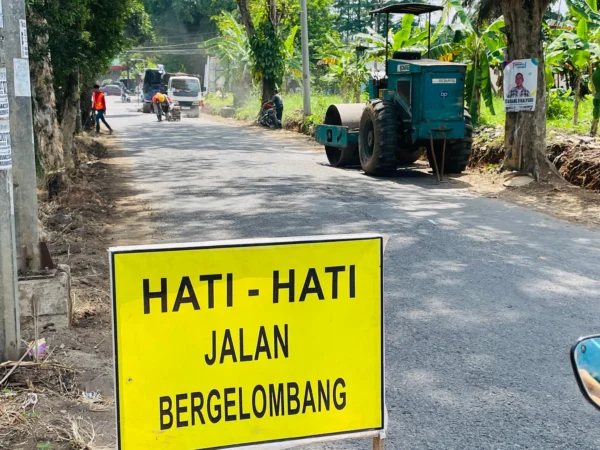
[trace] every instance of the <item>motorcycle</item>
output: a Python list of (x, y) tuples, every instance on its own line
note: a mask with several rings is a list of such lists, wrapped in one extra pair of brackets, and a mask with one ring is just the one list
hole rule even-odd
[(600, 410), (600, 335), (594, 335), (579, 339), (573, 346), (571, 350), (571, 362), (577, 383), (584, 397), (594, 406)]
[(129, 94), (124, 90), (123, 90), (121, 94), (121, 99), (123, 103), (129, 103), (131, 102), (131, 98)]
[(281, 128), (281, 124), (277, 118), (277, 114), (276, 112), (275, 105), (271, 102), (267, 102), (262, 105), (261, 113), (258, 122), (259, 124), (266, 127), (275, 129), (276, 128)]

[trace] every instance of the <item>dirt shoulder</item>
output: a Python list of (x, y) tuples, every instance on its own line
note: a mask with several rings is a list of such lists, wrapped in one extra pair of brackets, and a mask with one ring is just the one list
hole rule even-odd
[(456, 178), (468, 184), (471, 190), (487, 197), (499, 198), (503, 200), (540, 211), (561, 219), (590, 226), (600, 226), (600, 139), (591, 137), (569, 134), (556, 130), (549, 130), (547, 141), (547, 157), (555, 166), (562, 179), (552, 175), (548, 181), (530, 184), (522, 187), (504, 187), (505, 175), (499, 171), (505, 155), (503, 127), (482, 127), (476, 131), (474, 138), (473, 153), (469, 170)]
[(451, 180), (458, 180), (468, 185), (468, 189), (480, 195), (490, 198), (496, 198), (541, 212), (563, 220), (592, 227), (600, 227), (600, 194), (564, 183), (548, 182), (533, 183), (523, 187), (503, 187), (505, 179), (502, 174), (484, 169), (470, 169), (465, 173), (459, 176), (452, 176)]
[[(28, 362), (29, 366), (20, 366), (0, 389), (0, 447), (14, 450), (53, 449), (91, 449), (114, 448), (115, 433), (112, 326), (107, 248), (131, 241), (134, 234), (136, 243), (152, 240), (152, 230), (148, 226), (140, 227), (139, 223), (148, 223), (147, 216), (152, 213), (135, 198), (135, 193), (128, 182), (130, 178), (127, 162), (116, 148), (114, 137), (98, 140), (82, 137), (77, 142), (82, 165), (69, 175), (58, 198), (48, 200), (46, 191), (39, 192), (40, 216), (44, 238), (47, 242), (55, 263), (70, 265), (72, 277), (73, 325), (70, 329), (56, 329), (52, 326), (40, 329), (40, 338), (45, 338), (47, 343), (46, 355), (41, 358), (39, 364)], [(23, 339), (29, 342), (34, 340), (30, 330), (23, 330)], [(1, 379), (10, 367), (0, 368)]]

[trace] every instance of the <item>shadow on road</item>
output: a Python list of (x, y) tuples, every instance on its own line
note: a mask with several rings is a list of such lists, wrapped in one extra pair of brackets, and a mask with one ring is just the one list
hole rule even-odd
[[(568, 346), (580, 335), (598, 331), (600, 287), (597, 268), (600, 257), (600, 239), (597, 234), (503, 202), (472, 196), (460, 180), (439, 184), (425, 170), (401, 169), (394, 177), (372, 178), (353, 170), (326, 168), (323, 155), (300, 139), (277, 139), (274, 133), (244, 129), (218, 123), (183, 123), (132, 127), (118, 136), (123, 149), (118, 156), (132, 163), (131, 175), (121, 181), (132, 184), (135, 195), (153, 209), (152, 224), (161, 231), (160, 240), (177, 242), (260, 237), (375, 232), (389, 236), (385, 259), (386, 363), (387, 406), (390, 414), (389, 447), (395, 449), (440, 448), (510, 448), (513, 444), (526, 448), (595, 448), (600, 436), (593, 413), (581, 398), (569, 369)], [(368, 443), (348, 442), (326, 448), (367, 449)]]

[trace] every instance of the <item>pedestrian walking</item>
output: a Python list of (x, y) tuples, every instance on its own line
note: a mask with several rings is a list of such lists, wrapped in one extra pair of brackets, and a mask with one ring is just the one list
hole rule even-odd
[(274, 95), (272, 99), (272, 103), (275, 105), (277, 119), (279, 123), (279, 128), (282, 128), (282, 117), (284, 105), (283, 107), (283, 101), (278, 89), (274, 89)]
[(112, 129), (105, 119), (106, 109), (106, 102), (104, 93), (100, 91), (100, 87), (97, 83), (93, 87), (93, 95), (92, 100), (93, 108), (96, 113), (96, 133), (100, 133), (100, 121), (102, 121), (109, 131), (109, 134), (112, 134)]

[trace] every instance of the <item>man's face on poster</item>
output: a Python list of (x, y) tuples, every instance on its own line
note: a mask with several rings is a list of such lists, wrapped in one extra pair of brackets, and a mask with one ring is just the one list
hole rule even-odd
[(524, 78), (522, 74), (520, 73), (518, 73), (515, 78), (515, 80), (517, 88), (521, 89), (523, 86)]

